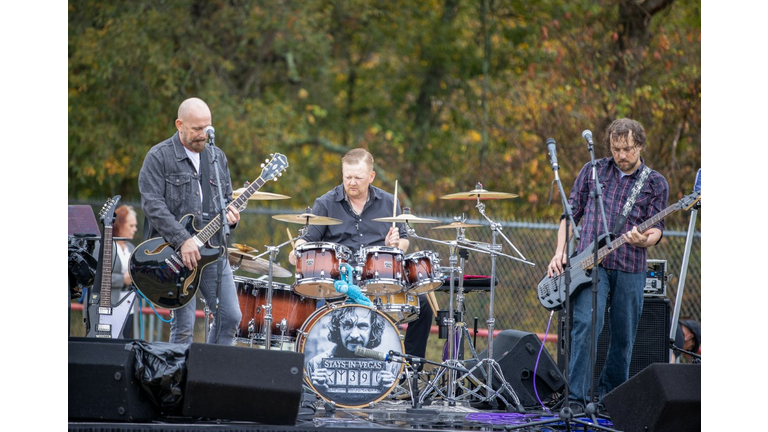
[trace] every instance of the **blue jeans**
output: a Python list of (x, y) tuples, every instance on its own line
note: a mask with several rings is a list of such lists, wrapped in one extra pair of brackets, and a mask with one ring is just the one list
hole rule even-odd
[[(212, 343), (226, 345), (235, 345), (235, 335), (242, 317), (238, 298), (231, 267), (227, 261), (221, 279), (221, 294), (219, 300), (219, 316), (221, 323), (221, 334), (217, 336), (219, 324), (215, 318), (208, 335), (207, 343)], [(172, 311), (172, 315), (170, 338), (170, 343), (192, 344), (193, 340), (197, 294), (194, 299), (182, 307)], [(220, 259), (205, 267), (202, 272), (199, 290), (212, 314), (216, 315), (216, 286), (217, 272), (220, 265)]]
[[(642, 312), (646, 272), (630, 273), (598, 267), (598, 290), (596, 298), (597, 313), (594, 340), (595, 350), (593, 354), (596, 360), (597, 339), (603, 328), (606, 304), (610, 293), (611, 302), (610, 309), (610, 340), (604, 368), (600, 373), (598, 384), (598, 400), (619, 385), (628, 380), (630, 362), (637, 328)], [(571, 331), (571, 355), (569, 365), (569, 400), (589, 403), (591, 383), (590, 362), (590, 330), (592, 326), (592, 286), (590, 283), (570, 299), (573, 309), (573, 325)]]

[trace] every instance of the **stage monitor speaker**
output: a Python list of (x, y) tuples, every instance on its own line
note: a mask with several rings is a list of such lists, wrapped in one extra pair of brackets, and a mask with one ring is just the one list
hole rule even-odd
[(603, 397), (603, 401), (615, 428), (622, 431), (675, 432), (701, 431), (701, 366), (697, 364), (679, 364), (657, 363), (649, 366)]
[(187, 360), (187, 374), (182, 411), (183, 415), (198, 418), (250, 421), (273, 425), (292, 425), (296, 423), (303, 389), (303, 363), (304, 355), (296, 352), (243, 347), (193, 343), (190, 347)]
[[(523, 407), (540, 407), (539, 399), (544, 403), (552, 394), (561, 390), (565, 384), (564, 377), (553, 360), (546, 348), (542, 350), (538, 366), (536, 362), (541, 346), (540, 340), (535, 334), (516, 330), (505, 330), (498, 333), (493, 342), (493, 358), (499, 365), (506, 381), (510, 384), (518, 397)], [(473, 373), (481, 382), (486, 383), (487, 379), (479, 367)], [(494, 376), (492, 386), (495, 391), (501, 387), (501, 380)], [(477, 360), (469, 360), (465, 368), (470, 369), (477, 364)], [(479, 359), (488, 358), (486, 349), (478, 355)], [(535, 380), (536, 390), (534, 392), (534, 370), (536, 370), (536, 376)], [(487, 371), (487, 367), (483, 366), (482, 369)], [(501, 394), (509, 401), (506, 395)]]
[[(629, 379), (651, 364), (669, 362), (670, 305), (669, 300), (665, 298), (645, 297), (642, 314), (639, 322), (630, 362)], [(598, 336), (594, 373), (594, 383), (596, 390), (600, 374), (604, 366), (607, 355), (610, 336), (610, 300), (604, 316), (604, 324), (602, 333)], [(565, 349), (562, 343), (563, 339), (564, 319), (565, 315), (561, 311), (559, 319), (559, 325), (558, 364), (562, 370), (565, 360)]]
[(83, 420), (105, 420), (131, 422), (145, 422), (158, 418), (161, 410), (143, 392), (139, 382), (134, 376), (135, 352), (132, 346), (133, 340), (121, 339), (70, 338), (68, 348), (68, 415), (70, 419)]

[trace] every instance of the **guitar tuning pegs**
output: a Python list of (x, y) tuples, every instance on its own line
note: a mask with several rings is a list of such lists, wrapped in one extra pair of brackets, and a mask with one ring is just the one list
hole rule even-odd
[(269, 162), (269, 159), (265, 159), (265, 163)]
[(265, 166), (265, 164), (263, 163), (259, 165), (261, 166), (259, 167), (264, 168)]

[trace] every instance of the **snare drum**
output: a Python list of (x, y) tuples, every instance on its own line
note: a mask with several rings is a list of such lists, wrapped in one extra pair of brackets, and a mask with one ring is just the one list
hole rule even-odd
[(377, 310), (381, 311), (388, 315), (394, 322), (398, 324), (410, 322), (418, 318), (420, 310), (420, 304), (417, 294), (402, 292), (396, 294), (380, 296), (376, 295), (369, 295), (368, 297), (373, 303)]
[[(268, 282), (239, 276), (234, 276), (242, 318), (236, 334), (236, 342), (243, 343), (251, 343), (264, 347), (265, 343), (267, 328), (264, 320), (268, 294)], [(271, 337), (272, 345), (281, 345), (285, 343), (295, 343), (298, 331), (305, 321), (315, 310), (315, 302), (301, 297), (293, 293), (289, 285), (273, 282), (272, 297), (272, 314)]]
[(420, 251), (405, 256), (405, 277), (407, 284), (407, 291), (418, 294), (426, 293), (435, 290), (443, 284), (443, 275), (439, 267), (440, 260), (439, 256), (436, 252), (430, 251)]
[(315, 299), (338, 298), (344, 296), (335, 290), (334, 283), (340, 279), (340, 264), (346, 263), (352, 256), (351, 251), (348, 247), (334, 243), (320, 242), (308, 242), (296, 247), (295, 252), (297, 259), (295, 277), (296, 278), (293, 288), (296, 293), (303, 296)]
[(383, 313), (373, 308), (353, 304), (331, 303), (320, 308), (309, 317), (300, 330), (296, 345), (297, 351), (305, 355), (304, 380), (321, 398), (342, 407), (355, 408), (362, 408), (381, 400), (397, 386), (398, 378), (403, 371), (404, 364), (397, 362), (387, 362), (383, 360), (358, 356), (354, 352), (359, 347), (385, 354), (392, 350), (403, 354), (404, 346), (396, 325)]
[(361, 289), (364, 288), (364, 292), (369, 295), (373, 295), (377, 294), (381, 295), (398, 293), (405, 290), (403, 263), (404, 259), (402, 250), (394, 247), (378, 246), (360, 248), (360, 254), (361, 260), (364, 265), (362, 273), (360, 276), (361, 282)]

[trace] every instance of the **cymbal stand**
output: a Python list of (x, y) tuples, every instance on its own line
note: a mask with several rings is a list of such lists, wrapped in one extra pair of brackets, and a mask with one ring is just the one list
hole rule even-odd
[[(501, 232), (501, 224), (495, 222), (486, 215), (485, 206), (478, 195), (476, 207), (480, 213), (490, 224), (492, 232), (492, 243), (488, 251), (491, 256), (491, 274), (489, 308), (489, 317), (487, 321), (488, 335), (488, 339), (487, 358), (480, 359), (480, 363), (485, 363), (487, 368), (486, 371), (487, 387), (492, 388), (494, 370), (498, 371), (500, 379), (502, 383), (502, 388), (508, 388), (516, 403), (518, 411), (522, 412), (519, 400), (509, 384), (504, 378), (499, 365), (493, 357), (493, 345), (495, 321), (494, 313), (496, 276), (496, 255), (502, 255), (517, 261), (534, 266), (535, 264), (526, 260), (525, 258), (509, 239)], [(502, 245), (497, 242), (498, 236), (501, 236), (517, 253), (520, 258), (515, 257), (500, 253)], [(496, 395), (488, 393), (485, 402), (491, 402)], [(478, 183), (478, 188), (482, 188), (482, 184)]]
[[(435, 392), (452, 406), (458, 401), (472, 397), (480, 398), (479, 393), (484, 389), (486, 394), (493, 398), (497, 397), (501, 399), (505, 405), (511, 405), (500, 395), (501, 391), (494, 391), (492, 387), (480, 381), (472, 372), (480, 363), (468, 371), (461, 366), (462, 362), (453, 358), (455, 338), (453, 295), (454, 295), (454, 274), (463, 272), (463, 267), (457, 267), (457, 249), (461, 248), (486, 253), (490, 252), (485, 249), (480, 249), (470, 244), (461, 244), (457, 241), (446, 242), (418, 236), (413, 228), (406, 221), (406, 227), (409, 237), (446, 245), (450, 247), (451, 255), (449, 259), (450, 267), (441, 269), (446, 272), (449, 268), (451, 272), (449, 302), (449, 316), (445, 321), (446, 325), (450, 325), (449, 330), (449, 358), (441, 366), (439, 370), (419, 395), (418, 403), (420, 406), (430, 393)], [(507, 391), (513, 396), (517, 410), (522, 410), (519, 400), (510, 384), (506, 383), (503, 389)], [(447, 388), (445, 392), (436, 385), (447, 371), (450, 370)], [(455, 396), (455, 385), (463, 390), (462, 396)], [(456, 379), (454, 370), (466, 371), (463, 375)], [(463, 384), (465, 380), (471, 382), (473, 389)], [(500, 365), (496, 364), (497, 372), (501, 375)], [(463, 276), (460, 285), (463, 292)]]
[[(273, 264), (277, 254), (282, 247), (283, 247), (299, 238), (297, 237), (280, 244), (277, 246), (273, 246), (265, 245), (266, 251), (256, 256), (257, 259), (266, 254), (269, 254), (268, 286), (267, 295), (267, 302), (264, 307), (265, 313), (264, 318), (266, 330), (265, 339), (265, 349), (272, 349), (271, 337), (272, 333), (272, 324), (273, 320), (272, 311), (273, 279)], [(284, 335), (285, 329), (287, 325), (283, 319), (277, 327), (280, 327)], [(282, 350), (284, 342), (284, 337), (281, 337), (278, 349)], [(304, 227), (300, 230), (300, 235), (302, 235)]]

